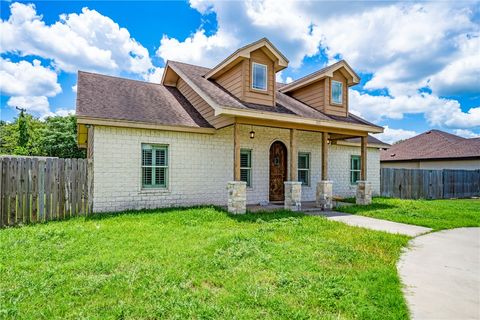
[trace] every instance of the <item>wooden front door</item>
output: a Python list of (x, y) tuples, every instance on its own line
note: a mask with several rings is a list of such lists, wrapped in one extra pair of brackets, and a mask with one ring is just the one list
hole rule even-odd
[(269, 191), (269, 195), (270, 201), (284, 201), (284, 182), (287, 178), (287, 150), (285, 145), (281, 141), (276, 141), (271, 145), (270, 152), (270, 172)]

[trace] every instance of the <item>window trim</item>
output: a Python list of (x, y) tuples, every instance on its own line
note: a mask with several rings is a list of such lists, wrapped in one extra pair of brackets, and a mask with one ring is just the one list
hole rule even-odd
[[(251, 89), (254, 90), (263, 92), (267, 92), (268, 90), (268, 66), (265, 64), (260, 63), (256, 62), (252, 62), (251, 73)], [(261, 66), (265, 68), (265, 89), (257, 88), (254, 87), (254, 69), (255, 65)]]
[[(331, 100), (332, 104), (339, 105), (343, 105), (343, 82), (335, 80), (331, 80)], [(340, 84), (341, 87), (340, 102), (338, 102), (334, 101), (333, 92), (333, 83), (337, 83)]]
[[(242, 153), (247, 153), (249, 156), (249, 160), (250, 166), (248, 167), (242, 167), (240, 162), (240, 172), (243, 170), (248, 170), (248, 178), (246, 182), (247, 183), (246, 186), (250, 188), (251, 188), (253, 184), (252, 181), (252, 167), (253, 169), (252, 160), (252, 149), (242, 148), (240, 150), (240, 155), (241, 157)], [(240, 176), (241, 178), (241, 173)]]
[[(309, 152), (298, 152), (297, 157), (297, 181), (298, 179), (300, 170), (301, 171), (307, 171), (307, 182), (306, 184), (302, 182), (302, 186), (310, 186), (311, 184), (311, 153)], [(306, 155), (308, 160), (308, 164), (307, 168), (300, 168), (299, 165), (299, 159), (301, 155), (304, 156)]]
[[(141, 143), (140, 169), (141, 171), (140, 177), (141, 181), (141, 190), (168, 190), (170, 181), (169, 177), (170, 171), (170, 151), (169, 145), (165, 144), (145, 143)], [(152, 165), (149, 166), (143, 165), (143, 150), (148, 149), (144, 147), (150, 147), (151, 150), (162, 150), (160, 149), (166, 150), (166, 161), (165, 165), (159, 165), (153, 164), (155, 157), (152, 151)], [(147, 185), (144, 183), (143, 168), (145, 167), (152, 167), (152, 182), (156, 181), (155, 180), (155, 168), (165, 168), (165, 185), (159, 184), (155, 184)]]
[[(350, 160), (350, 181), (351, 185), (356, 185), (359, 180), (360, 182), (361, 178), (360, 176), (361, 172), (361, 156), (357, 155), (351, 155)], [(358, 159), (359, 163), (359, 169), (353, 169), (353, 165), (354, 159)], [(358, 180), (354, 181), (353, 182), (354, 172), (358, 172), (359, 176)]]

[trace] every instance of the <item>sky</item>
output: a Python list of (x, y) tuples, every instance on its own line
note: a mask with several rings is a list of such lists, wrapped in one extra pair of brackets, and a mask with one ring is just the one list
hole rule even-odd
[(276, 0), (252, 1), (229, 1), (191, 0), (190, 2), (134, 1), (0, 1), (0, 120), (11, 121), (18, 115), (17, 107), (25, 108), (30, 113), (41, 118), (54, 115), (66, 115), (75, 111), (77, 71), (81, 70), (159, 83), (167, 59), (212, 67), (239, 47), (266, 36), (290, 61), (288, 68), (277, 74), (277, 81), (290, 82), (343, 58), (355, 69), (362, 79), (360, 84), (350, 88), (349, 97), (350, 111), (385, 128), (385, 133), (376, 136), (389, 144), (435, 128), (470, 138), (480, 136), (480, 1), (407, 2), (381, 1), (305, 1), (299, 2)]

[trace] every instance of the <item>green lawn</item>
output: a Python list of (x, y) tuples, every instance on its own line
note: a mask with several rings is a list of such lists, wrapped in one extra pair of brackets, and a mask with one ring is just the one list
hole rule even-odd
[(372, 204), (367, 206), (349, 206), (341, 207), (337, 209), (339, 211), (405, 223), (429, 227), (435, 230), (448, 229), (462, 227), (480, 227), (480, 199), (437, 200), (406, 200), (380, 197), (374, 198)]
[(152, 319), (157, 318), (180, 319), (190, 318), (199, 319), (304, 319), (311, 318), (334, 319), (399, 319), (409, 318), (395, 266), (402, 248), (407, 244), (408, 237), (350, 227), (321, 218), (286, 212), (250, 214), (243, 216), (229, 216), (225, 212), (211, 208), (194, 208), (111, 215), (88, 219), (78, 218), (67, 221), (0, 230), (0, 319)]

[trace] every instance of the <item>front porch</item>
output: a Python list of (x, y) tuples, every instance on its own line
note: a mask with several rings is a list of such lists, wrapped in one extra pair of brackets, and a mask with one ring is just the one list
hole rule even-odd
[[(372, 188), (367, 180), (367, 142), (368, 132), (356, 131), (339, 128), (329, 128), (295, 125), (287, 123), (260, 123), (256, 120), (238, 119), (233, 125), (233, 174), (234, 180), (228, 183), (228, 212), (240, 214), (250, 211), (274, 210), (283, 208), (295, 211), (316, 210), (329, 210), (333, 208), (334, 185), (355, 187), (354, 193), (348, 196), (356, 196), (357, 204), (370, 204)], [(357, 146), (358, 168), (355, 184), (350, 184), (349, 180), (337, 180), (338, 176), (330, 176), (330, 167), (333, 161), (334, 170), (338, 173), (339, 169), (350, 173), (350, 164), (337, 164), (335, 159), (329, 159), (333, 144), (334, 149), (341, 145), (340, 141), (347, 138), (360, 138)], [(310, 168), (316, 175), (308, 178), (308, 185), (305, 185), (305, 178), (302, 174), (299, 155), (314, 149), (309, 156), (309, 163), (314, 167)], [(245, 157), (245, 150), (251, 155), (255, 154), (258, 160), (262, 160), (261, 164), (256, 165), (262, 169), (251, 170), (251, 160), (250, 156)], [(268, 189), (260, 189), (264, 197), (258, 197), (258, 192), (253, 189), (261, 183), (268, 183)], [(269, 144), (264, 143), (260, 144), (254, 139), (264, 139), (267, 130), (270, 136), (268, 140)], [(282, 129), (283, 133), (278, 136), (272, 133)], [(305, 140), (307, 133), (309, 140)], [(257, 135), (256, 130), (262, 133)], [(250, 186), (252, 180), (254, 187)], [(248, 126), (249, 131), (244, 130)]]

